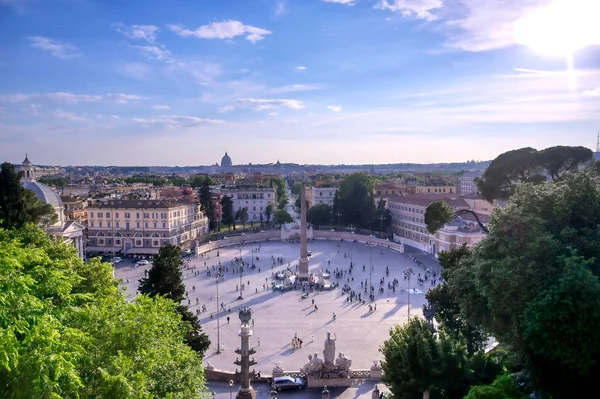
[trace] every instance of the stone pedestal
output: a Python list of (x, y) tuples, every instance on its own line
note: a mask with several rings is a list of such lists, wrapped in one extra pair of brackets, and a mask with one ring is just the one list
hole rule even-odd
[(240, 366), (240, 387), (236, 395), (236, 399), (256, 399), (256, 394), (254, 390), (250, 385), (250, 366), (257, 364), (253, 359), (249, 356), (257, 352), (255, 350), (250, 348), (249, 340), (252, 335), (252, 331), (248, 323), (249, 323), (251, 316), (250, 308), (242, 308), (239, 312), (240, 319), (242, 323), (240, 331), (238, 335), (241, 337), (241, 348), (235, 351), (236, 354), (240, 355), (240, 359), (233, 363)]

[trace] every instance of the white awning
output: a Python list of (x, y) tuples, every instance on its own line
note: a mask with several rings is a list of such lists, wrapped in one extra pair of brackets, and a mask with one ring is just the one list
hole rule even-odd
[(158, 254), (159, 250), (159, 248), (149, 248), (135, 247), (137, 248), (132, 248), (128, 250), (127, 249), (127, 254)]

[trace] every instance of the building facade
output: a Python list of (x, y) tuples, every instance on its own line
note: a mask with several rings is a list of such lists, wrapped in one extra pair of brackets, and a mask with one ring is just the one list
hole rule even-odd
[(84, 225), (87, 225), (87, 200), (78, 196), (68, 195), (61, 195), (60, 197), (64, 206), (64, 210), (67, 220), (74, 220)]
[(22, 178), (28, 180), (33, 180), (38, 179), (42, 177), (48, 176), (52, 176), (60, 174), (60, 168), (56, 167), (48, 167), (36, 166), (31, 163), (28, 158), (27, 153), (25, 158), (21, 165), (15, 165), (17, 172), (22, 174)]
[(137, 200), (110, 200), (88, 206), (88, 252), (95, 252), (152, 255), (158, 254), (159, 248), (167, 244), (171, 244), (183, 247), (192, 247), (195, 241), (208, 232), (208, 220), (202, 212), (199, 203), (195, 201)]
[(459, 180), (460, 184), (460, 196), (467, 196), (477, 194), (477, 188), (474, 179), (482, 176), (482, 173), (478, 172), (469, 172), (462, 175)]
[(259, 222), (262, 214), (264, 219), (264, 213), (268, 204), (271, 203), (276, 206), (277, 203), (276, 192), (275, 188), (225, 188), (220, 190), (220, 194), (230, 197), (233, 201), (233, 209), (234, 213), (243, 208), (247, 209), (249, 222)]
[[(450, 222), (433, 235), (429, 233), (424, 221), (426, 207), (437, 199), (421, 198), (415, 196), (389, 197), (389, 208), (392, 214), (392, 229), (395, 239), (403, 243), (436, 255), (441, 251), (447, 251), (466, 243), (469, 247), (482, 240), (485, 236), (476, 223), (474, 217), (467, 216), (458, 218)], [(462, 199), (447, 199), (443, 201), (455, 211), (462, 209), (470, 209), (469, 203)], [(477, 213), (484, 225), (487, 223), (487, 215)]]
[(314, 186), (310, 188), (310, 194), (306, 197), (309, 203), (309, 207), (319, 204), (325, 204), (333, 206), (334, 197), (338, 189), (337, 187), (327, 187), (323, 186), (319, 187), (314, 187)]

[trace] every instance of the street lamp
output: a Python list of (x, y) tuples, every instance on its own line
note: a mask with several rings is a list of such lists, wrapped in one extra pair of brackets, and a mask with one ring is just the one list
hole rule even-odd
[(232, 381), (234, 380), (229, 380), (230, 395), (230, 399), (232, 399), (232, 387), (234, 382)]
[(411, 275), (414, 274), (412, 267), (411, 267), (406, 270), (408, 282), (407, 289), (407, 293), (408, 313), (408, 317), (410, 317), (410, 285)]
[(220, 318), (219, 297), (219, 282), (220, 276), (219, 278), (219, 273), (218, 270), (216, 274), (217, 284), (217, 335), (217, 352), (215, 353), (219, 354), (221, 353), (220, 348)]
[(372, 279), (372, 268), (373, 270), (372, 263), (372, 246), (370, 240), (367, 244), (369, 247), (370, 271), (369, 269), (369, 291), (371, 300), (373, 300), (373, 297), (372, 297), (374, 289), (373, 290)]
[(242, 242), (239, 249), (240, 257), (240, 267), (239, 271), (240, 277), (240, 285), (239, 283), (240, 292), (239, 299), (243, 301), (243, 277), (244, 265), (242, 257), (242, 250), (244, 241), (242, 241)]
[(377, 218), (379, 219), (381, 223), (380, 224), (380, 238), (383, 238), (383, 220), (385, 219), (383, 215), (383, 214)]
[(338, 232), (340, 229), (340, 217), (342, 214), (338, 211), (336, 214), (336, 215), (338, 219)]

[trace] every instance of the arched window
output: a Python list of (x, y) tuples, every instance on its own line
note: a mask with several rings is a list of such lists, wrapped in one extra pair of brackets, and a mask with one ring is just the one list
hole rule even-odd
[(155, 247), (159, 247), (160, 245), (159, 234), (155, 233), (153, 233), (151, 237), (152, 239), (152, 246)]

